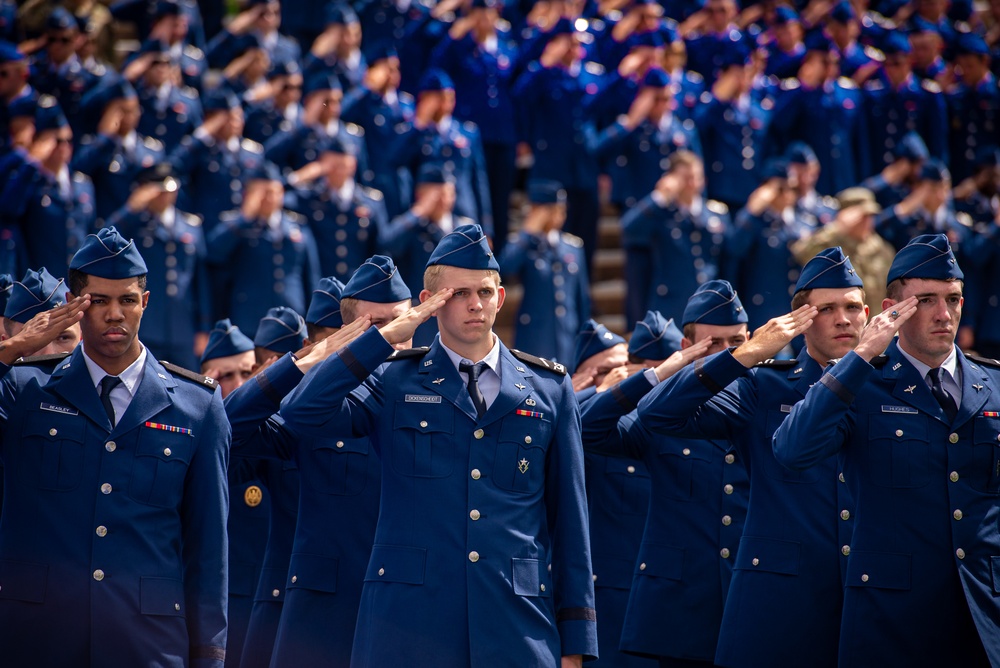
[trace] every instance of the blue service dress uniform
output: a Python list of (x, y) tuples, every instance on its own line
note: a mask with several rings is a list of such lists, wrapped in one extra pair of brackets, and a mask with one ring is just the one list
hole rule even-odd
[(538, 355), (567, 365), (572, 363), (575, 355), (577, 333), (590, 316), (589, 283), (581, 238), (566, 233), (555, 232), (544, 235), (533, 235), (522, 232), (511, 237), (498, 259), (504, 281), (516, 278), (524, 287), (523, 297), (519, 307), (514, 334), (514, 346)]
[(750, 502), (722, 620), (716, 663), (725, 666), (837, 666), (837, 646), (841, 619), (842, 573), (851, 544), (850, 537), (854, 507), (835, 457), (829, 457), (808, 473), (792, 472), (780, 465), (770, 450), (771, 437), (794, 404), (801, 400), (823, 371), (803, 350), (801, 359), (767, 363), (748, 370), (726, 351), (694, 363), (659, 385), (639, 403), (639, 421), (649, 431), (675, 437), (729, 440), (750, 476)]
[(237, 35), (227, 30), (223, 30), (211, 39), (204, 50), (210, 68), (223, 69), (236, 58), (246, 51), (248, 44), (257, 45), (267, 53), (272, 64), (281, 64), (293, 61), (298, 62), (301, 55), (301, 50), (298, 44), (292, 39), (277, 32), (270, 35), (264, 35), (255, 30), (248, 33)]
[(270, 307), (285, 306), (300, 314), (307, 312), (308, 297), (319, 282), (319, 261), (315, 240), (304, 219), (298, 214), (288, 211), (276, 211), (274, 225), (269, 221), (245, 219), (237, 210), (224, 216), (220, 224), (207, 235), (208, 246), (213, 250), (208, 259), (210, 269), (218, 266), (228, 283), (218, 294), (224, 295), (222, 302), (212, 305), (220, 313), (225, 313), (239, 329), (252, 339), (260, 320)]
[(164, 367), (148, 354), (130, 405), (112, 429), (80, 347), (48, 369), (32, 365), (1, 367), (0, 398), (4, 436), (2, 443), (6, 494), (0, 537), (0, 638), (8, 665), (91, 665), (118, 666), (161, 665), (222, 668), (225, 651), (226, 518), (229, 503), (225, 481), (231, 431), (213, 381), (198, 382)]
[(372, 178), (372, 185), (383, 193), (387, 214), (391, 217), (401, 214), (412, 202), (413, 178), (409, 171), (394, 164), (385, 148), (394, 145), (409, 128), (415, 111), (415, 104), (412, 96), (407, 93), (398, 92), (388, 98), (372, 91), (361, 85), (344, 98), (342, 118), (345, 122), (354, 124), (363, 129)]
[(706, 178), (706, 193), (709, 198), (725, 203), (735, 210), (744, 205), (749, 196), (760, 184), (760, 172), (767, 152), (766, 145), (775, 101), (768, 95), (758, 96), (748, 95), (742, 100), (722, 101), (713, 97), (697, 109), (694, 117), (699, 133), (703, 153)]
[(147, 347), (159, 358), (192, 370), (200, 368), (193, 350), (195, 334), (211, 330), (211, 295), (206, 263), (207, 251), (201, 220), (197, 216), (173, 209), (174, 220), (169, 226), (149, 211), (131, 212), (124, 208), (111, 216), (107, 225), (116, 227), (123, 236), (134, 239), (147, 264), (148, 269), (147, 288), (152, 295), (143, 317), (144, 337)]
[(165, 93), (140, 85), (136, 90), (142, 112), (138, 126), (139, 133), (154, 138), (169, 147), (177, 146), (184, 137), (194, 132), (202, 123), (202, 111), (200, 99), (196, 90), (188, 87), (180, 87), (170, 84)]
[(426, 351), (400, 355), (381, 372), (369, 376), (394, 351), (375, 330), (371, 330), (315, 369), (284, 401), (281, 413), (291, 427), (308, 436), (341, 432), (346, 436), (371, 436), (371, 445), (382, 460), (383, 492), (379, 522), (363, 591), (351, 662), (354, 667), (395, 665), (404, 660), (410, 666), (558, 665), (561, 655), (597, 656), (594, 606), (578, 405), (562, 366), (512, 353), (499, 343), (500, 390), (486, 414), (479, 420), (463, 379), (438, 340)]
[(967, 87), (960, 79), (946, 95), (949, 128), (948, 141), (950, 160), (949, 164), (954, 182), (958, 183), (975, 172), (977, 152), (982, 145), (994, 144), (998, 139), (1000, 108), (1000, 90), (993, 74), (987, 73), (986, 77), (974, 88)]
[(61, 183), (59, 178), (43, 170), (31, 161), (25, 161), (10, 177), (0, 194), (0, 210), (5, 224), (19, 230), (17, 237), (22, 240), (27, 266), (48, 268), (55, 276), (67, 277), (69, 261), (89, 234), (95, 231), (95, 195), (92, 180), (81, 172), (68, 171), (66, 181)]
[(294, 209), (306, 219), (317, 248), (320, 275), (334, 277), (346, 284), (356, 269), (377, 251), (379, 230), (386, 226), (387, 218), (381, 192), (349, 181), (351, 193), (346, 199), (330, 189), (325, 180), (321, 180), (312, 187), (296, 190)]
[[(283, 602), (275, 639), (271, 665), (279, 668), (326, 664), (344, 666), (349, 664), (362, 587), (374, 538), (379, 509), (381, 465), (367, 438), (350, 438), (336, 436), (302, 438), (290, 429), (277, 412), (280, 402), (304, 377), (287, 354), (227, 398), (226, 408), (234, 429), (234, 449), (254, 456), (274, 458), (284, 468), (294, 464), (299, 472), (299, 500), (289, 563), (269, 592), (262, 577), (260, 594), (266, 599), (277, 589)], [(288, 525), (291, 515), (283, 520)]]
[(922, 376), (893, 341), (874, 366), (851, 351), (828, 371), (774, 435), (774, 457), (801, 475), (811, 475), (813, 463), (839, 454), (844, 460), (844, 474), (859, 506), (848, 560), (839, 653), (841, 666), (928, 665), (987, 665), (1000, 663), (1000, 606), (996, 577), (1000, 540), (997, 529), (1000, 457), (997, 446), (1000, 429), (1000, 371), (995, 360), (973, 360), (956, 351), (962, 394), (955, 419), (949, 420)]
[(73, 55), (68, 61), (59, 66), (53, 65), (43, 51), (32, 60), (29, 80), (33, 88), (40, 94), (48, 94), (55, 97), (67, 118), (73, 131), (74, 142), (79, 143), (85, 135), (94, 131), (90, 124), (97, 121), (83, 112), (82, 101), (86, 93), (96, 86), (99, 80), (85, 68), (77, 56)]
[[(948, 128), (945, 96), (936, 82), (919, 79), (911, 74), (899, 89), (893, 90), (884, 78), (876, 77), (866, 82), (863, 88), (864, 129), (869, 163), (861, 176), (869, 176), (877, 173), (896, 160), (893, 149), (908, 132), (917, 132), (925, 142), (931, 156), (948, 164)], [(829, 169), (824, 161), (824, 168)]]
[(233, 138), (224, 145), (209, 136), (199, 137), (193, 135), (183, 139), (180, 144), (171, 151), (168, 160), (183, 183), (177, 205), (182, 209), (201, 216), (207, 235), (218, 225), (222, 213), (240, 207), (242, 200), (245, 174), (258, 168), (264, 159), (262, 146), (252, 140)]
[(100, 134), (92, 135), (83, 138), (71, 164), (73, 170), (82, 172), (92, 179), (95, 195), (96, 227), (102, 227), (109, 216), (124, 205), (135, 186), (135, 179), (140, 172), (164, 160), (164, 148), (162, 143), (153, 138), (133, 133), (125, 138)]
[(371, 182), (372, 177), (368, 163), (364, 139), (364, 130), (359, 126), (337, 119), (332, 128), (323, 128), (302, 124), (297, 125), (287, 132), (276, 133), (264, 146), (264, 154), (268, 160), (278, 166), (285, 174), (297, 170), (314, 161), (318, 160), (328, 137), (335, 135), (354, 145), (357, 158), (357, 168), (358, 180), (365, 183)]
[(582, 415), (585, 450), (624, 457), (648, 471), (651, 489), (641, 546), (632, 565), (633, 580), (621, 636), (621, 649), (642, 655), (713, 663), (726, 599), (747, 512), (749, 481), (741, 453), (726, 440), (690, 440), (653, 433), (644, 426), (634, 410), (640, 400), (653, 388), (645, 374), (636, 374), (584, 405)]
[(431, 17), (431, 4), (426, 0), (358, 0), (353, 4), (362, 26), (362, 52), (370, 62), (374, 52), (387, 42), (393, 44), (400, 55), (401, 89), (411, 93), (415, 91), (419, 80), (426, 69), (432, 48), (451, 26)]
[(247, 138), (263, 145), (277, 134), (290, 132), (301, 122), (302, 108), (299, 104), (290, 105), (291, 108), (277, 108), (272, 99), (266, 99), (259, 102), (246, 104), (246, 116), (243, 135)]
[(626, 309), (630, 323), (639, 320), (650, 309), (679, 322), (689, 297), (704, 282), (720, 278), (731, 225), (727, 206), (719, 202), (698, 200), (694, 209), (682, 209), (676, 202), (661, 206), (652, 195), (648, 195), (622, 216), (622, 243), (628, 258), (626, 273), (628, 293)]

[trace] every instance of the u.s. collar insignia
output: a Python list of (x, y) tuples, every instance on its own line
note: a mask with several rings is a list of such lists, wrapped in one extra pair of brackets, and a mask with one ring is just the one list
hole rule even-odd
[(440, 384), (446, 379), (444, 378), (438, 378), (434, 380), (431, 382), (434, 384)]
[(433, 364), (433, 360), (428, 360), (424, 362), (423, 366), (426, 367), (430, 366)]
[(516, 369), (516, 371), (523, 373), (525, 372), (525, 369), (522, 367), (518, 366), (514, 368)]
[(532, 398), (528, 398), (525, 402), (526, 405), (530, 406), (534, 406), (536, 405), (536, 401)]
[(912, 394), (914, 391), (916, 387), (916, 385), (911, 385), (904, 389), (904, 392)]
[(516, 383), (515, 386), (517, 389), (522, 390), (526, 388), (526, 385), (520, 384), (521, 383)]
[(897, 371), (900, 367), (901, 369), (901, 363), (897, 362), (892, 368), (893, 371)]
[(529, 467), (529, 462), (523, 457), (518, 464), (518, 469), (522, 474), (526, 473)]
[(972, 387), (977, 390), (977, 392), (983, 389), (984, 386), (980, 384), (973, 384), (973, 386)]
[(793, 371), (793, 374), (798, 374), (802, 372), (804, 368), (800, 367)]

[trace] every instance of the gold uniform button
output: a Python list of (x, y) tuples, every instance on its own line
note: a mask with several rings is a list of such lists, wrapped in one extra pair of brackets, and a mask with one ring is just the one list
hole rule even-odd
[(114, 452), (115, 451), (117, 446), (115, 442), (113, 441), (108, 441), (105, 445), (105, 447), (106, 451), (110, 452)]
[(730, 453), (725, 456), (725, 461), (727, 464), (731, 464), (735, 462), (735, 457), (734, 455)]
[(691, 450), (689, 448), (685, 448), (681, 451), (684, 456), (688, 456), (691, 454)]
[(278, 597), (280, 594), (280, 590), (276, 589), (275, 588), (272, 592), (272, 596), (274, 597)]
[(291, 578), (291, 583), (293, 583), (293, 584), (297, 582), (297, 575), (293, 575)]
[(541, 592), (545, 592), (546, 591), (546, 587), (545, 584), (540, 584), (540, 590)]
[(478, 429), (474, 431), (474, 438), (478, 440), (483, 438), (484, 437), (484, 433), (483, 429)]
[(54, 428), (51, 428), (49, 431), (49, 435), (51, 436), (55, 436), (58, 434), (58, 430)]
[(634, 466), (630, 465), (626, 469), (628, 474), (634, 474), (636, 469), (635, 468)]
[(726, 526), (730, 526), (732, 522), (732, 518), (728, 515), (724, 515), (721, 520), (723, 525)]
[(481, 478), (481, 473), (479, 469), (473, 469), (470, 474), (473, 480), (478, 480)]
[(895, 435), (898, 437), (902, 437), (904, 434), (903, 430), (899, 429), (898, 428), (895, 432)]
[(862, 574), (861, 577), (861, 581), (863, 582), (867, 582), (869, 581), (869, 577), (868, 574)]
[(845, 521), (850, 519), (850, 515), (851, 516), (849, 511), (845, 509), (840, 512), (840, 518)]
[(101, 492), (106, 495), (110, 494), (112, 491), (112, 485), (108, 483), (105, 483), (101, 485)]
[(756, 558), (753, 558), (751, 563), (752, 563), (753, 566), (758, 566), (760, 562), (759, 558), (755, 557)]
[(961, 520), (963, 517), (963, 513), (960, 509), (956, 509), (953, 514), (954, 519), (957, 520)]
[(165, 456), (169, 456), (168, 457), (172, 455), (172, 450), (168, 447), (169, 448), (164, 448), (163, 452)]
[(429, 424), (425, 421), (422, 421), (419, 423), (421, 428), (426, 428), (428, 425)]
[(471, 551), (468, 557), (470, 561), (471, 562), (475, 563), (476, 561), (477, 563), (480, 558), (480, 554), (476, 551)]
[(181, 606), (179, 603), (175, 602), (174, 607), (175, 611), (180, 611), (181, 607)]
[(343, 448), (344, 446), (344, 442), (342, 441), (337, 441), (335, 445), (336, 445), (337, 448)]
[(720, 551), (720, 556), (725, 559), (729, 558), (730, 556), (730, 550), (727, 548), (722, 548)]
[(525, 436), (524, 441), (527, 445), (528, 444), (532, 443), (532, 439), (531, 436)]
[(95, 532), (98, 537), (105, 537), (107, 534), (107, 529), (105, 526), (101, 525), (96, 528)]
[(841, 472), (840, 474), (839, 472), (838, 478), (839, 482), (844, 483), (846, 482), (844, 474)]
[(956, 550), (956, 554), (957, 558), (961, 560), (965, 558), (966, 554), (964, 550), (965, 549), (959, 548)]
[(844, 545), (841, 549), (842, 554), (845, 556), (849, 556), (851, 551), (851, 549), (849, 545)]
[(948, 438), (949, 442), (953, 444), (957, 443), (959, 440), (959, 435), (956, 433), (951, 433)]
[(481, 515), (479, 511), (475, 509), (473, 509), (470, 513), (470, 518), (474, 521), (480, 519)]
[(958, 481), (960, 477), (957, 471), (952, 471), (949, 475), (949, 479), (953, 482), (957, 482)]
[(647, 566), (646, 563), (641, 563), (639, 567), (640, 570), (642, 571), (646, 570)]
[(732, 484), (726, 484), (724, 487), (724, 493), (728, 495), (732, 494), (734, 490), (734, 488)]
[(100, 569), (98, 569), (93, 572), (93, 576), (94, 580), (98, 581), (102, 581), (104, 579), (105, 575), (104, 571)]

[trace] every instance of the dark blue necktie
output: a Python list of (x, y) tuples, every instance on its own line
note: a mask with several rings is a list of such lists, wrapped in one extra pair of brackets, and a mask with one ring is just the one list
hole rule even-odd
[(468, 374), (468, 381), (467, 388), (477, 412), (477, 417), (481, 418), (486, 414), (487, 407), (485, 399), (479, 388), (478, 381), (479, 377), (486, 365), (485, 361), (474, 364), (464, 363), (459, 364), (459, 370)]
[(112, 390), (122, 382), (120, 378), (116, 376), (107, 375), (100, 381), (100, 399), (103, 406), (109, 419), (112, 429), (116, 426), (116, 417), (114, 408), (110, 396)]
[(943, 386), (941, 379), (942, 372), (942, 368), (933, 368), (928, 373), (928, 377), (931, 381), (931, 392), (934, 397), (941, 406), (950, 422), (953, 421), (958, 411), (954, 398)]

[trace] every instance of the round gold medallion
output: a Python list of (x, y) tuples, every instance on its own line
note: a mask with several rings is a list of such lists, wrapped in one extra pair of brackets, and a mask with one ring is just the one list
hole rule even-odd
[(244, 493), (244, 501), (247, 506), (252, 507), (258, 506), (262, 501), (262, 491), (260, 487), (256, 485), (252, 485), (247, 487)]

